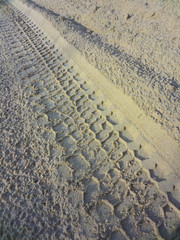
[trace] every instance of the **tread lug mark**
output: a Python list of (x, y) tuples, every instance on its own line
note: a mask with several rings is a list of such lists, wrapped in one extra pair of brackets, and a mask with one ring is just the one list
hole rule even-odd
[(72, 156), (67, 158), (67, 162), (69, 163), (71, 167), (74, 171), (74, 177), (78, 177), (76, 178), (84, 176), (86, 173), (87, 168), (89, 167), (89, 163), (86, 160), (82, 155), (72, 155)]
[(59, 165), (57, 169), (58, 173), (60, 177), (60, 180), (65, 181), (72, 180), (73, 176), (73, 170), (65, 163), (63, 163)]
[(113, 207), (108, 201), (104, 200), (98, 203), (98, 204), (93, 210), (91, 214), (93, 216), (94, 216), (97, 221), (98, 222), (105, 223), (106, 221), (110, 223), (113, 222), (113, 213), (114, 209)]
[(69, 136), (67, 136), (58, 141), (62, 146), (63, 147), (66, 149), (66, 153), (69, 155), (73, 154), (74, 152), (77, 148), (75, 140), (71, 137)]
[(84, 184), (86, 189), (85, 191), (84, 198), (86, 204), (90, 204), (90, 203), (98, 200), (100, 187), (99, 184), (100, 186), (98, 179), (97, 179), (93, 177), (91, 179), (85, 180)]
[(175, 205), (180, 211), (180, 201), (177, 200), (173, 195), (173, 193), (169, 192), (167, 192), (168, 198), (171, 203), (173, 203), (174, 207)]
[(111, 237), (110, 240), (128, 240), (130, 239), (126, 236), (124, 236), (126, 235), (121, 232), (123, 231), (118, 230), (120, 231), (116, 230), (118, 231), (114, 231), (111, 233)]
[(157, 182), (165, 181), (166, 179), (165, 178), (161, 178), (155, 175), (154, 170), (151, 169), (149, 170), (151, 178), (155, 179)]

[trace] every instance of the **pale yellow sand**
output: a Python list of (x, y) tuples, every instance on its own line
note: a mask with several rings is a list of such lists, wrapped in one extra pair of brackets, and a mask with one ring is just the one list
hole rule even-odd
[[(125, 110), (121, 112), (106, 95), (108, 91), (96, 78), (105, 79), (94, 69), (95, 75), (88, 73), (94, 67), (85, 69), (81, 60), (73, 56), (75, 49), (62, 41), (62, 48), (66, 46), (67, 50), (57, 49), (33, 23), (19, 12), (14, 13), (2, 3), (0, 9), (0, 35), (1, 43), (0, 47), (1, 101), (1, 156), (0, 214), (0, 235), (3, 240), (8, 238), (17, 239), (115, 239), (178, 239), (180, 222), (179, 203), (179, 179), (178, 162), (176, 156), (171, 154), (169, 159), (162, 151), (162, 146), (154, 135), (154, 142), (159, 143), (160, 149), (156, 148), (152, 140), (152, 136), (137, 128), (138, 120), (128, 119), (129, 113)], [(172, 138), (171, 146), (178, 150), (176, 143)], [(36, 19), (37, 15), (29, 11), (25, 12)], [(163, 139), (165, 145), (168, 141), (169, 137), (164, 133), (167, 138)], [(70, 59), (66, 53), (69, 49)], [(120, 95), (124, 101), (126, 96)], [(76, 63), (82, 64), (81, 69)], [(45, 20), (43, 27), (47, 27)], [(158, 127), (158, 133), (162, 134)], [(27, 9), (23, 6), (22, 11)], [(77, 59), (77, 63), (73, 60)]]
[(65, 39), (79, 49), (86, 59), (96, 67), (118, 87), (122, 87), (125, 93), (131, 96), (144, 112), (150, 116), (175, 138), (179, 140), (179, 131), (180, 127), (179, 122), (179, 117), (180, 113), (179, 106), (180, 93), (179, 89), (180, 69), (179, 51), (180, 33), (180, 7), (179, 0), (173, 1), (160, 1), (155, 0), (151, 1), (132, 0), (116, 0), (110, 1), (106, 0), (100, 1), (93, 0), (83, 1), (73, 1), (69, 0), (65, 1), (28, 0), (24, 1), (39, 11), (51, 21)]

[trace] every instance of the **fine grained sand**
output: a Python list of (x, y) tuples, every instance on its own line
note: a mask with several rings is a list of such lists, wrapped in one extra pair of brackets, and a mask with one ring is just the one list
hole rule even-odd
[(180, 8), (179, 1), (129, 1), (120, 0), (106, 1), (98, 1), (94, 0), (84, 1), (73, 1), (69, 0), (65, 1), (28, 0), (24, 1), (43, 13), (54, 25), (65, 39), (79, 49), (89, 62), (95, 66), (118, 87), (120, 86), (126, 94), (130, 95), (146, 114), (150, 116), (175, 138), (179, 140), (179, 131), (180, 127), (179, 122), (180, 111), (179, 107), (180, 95), (179, 87), (180, 71), (179, 51), (180, 23)]
[(0, 145), (1, 149), (0, 156), (1, 161), (0, 176), (0, 239), (110, 239), (114, 240), (135, 239), (147, 240), (158, 239), (179, 239), (180, 216), (179, 211), (179, 176), (174, 169), (175, 176), (170, 174), (170, 168), (167, 163), (155, 155), (154, 163), (146, 149), (144, 142), (136, 137), (135, 142), (129, 131), (130, 127), (115, 116), (114, 110), (101, 91), (95, 87), (90, 79), (84, 79), (72, 60), (68, 59), (64, 51), (57, 50), (46, 38), (39, 29), (24, 16), (11, 10), (5, 5), (1, 3), (0, 8), (0, 96), (1, 118)]

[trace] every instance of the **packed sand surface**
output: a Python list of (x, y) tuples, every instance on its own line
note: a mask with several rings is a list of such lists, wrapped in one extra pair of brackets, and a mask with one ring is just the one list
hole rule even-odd
[[(67, 239), (152, 240), (180, 240), (180, 191), (179, 186), (180, 178), (179, 163), (175, 156), (163, 155), (138, 128), (132, 125), (133, 121), (119, 111), (107, 97), (103, 91), (88, 72), (84, 72), (77, 64), (82, 62), (74, 62), (75, 57), (70, 58), (64, 48), (75, 54), (74, 48), (62, 42), (61, 48), (55, 45), (38, 26), (39, 13), (22, 4), (18, 5), (18, 1), (14, 1), (14, 6), (0, 1), (0, 132), (0, 239)], [(58, 4), (56, 8), (58, 14), (46, 10), (38, 3), (30, 2), (37, 8), (47, 14), (53, 22), (59, 21), (61, 28), (60, 32), (68, 39), (73, 36), (75, 46), (79, 41), (79, 47), (85, 48), (81, 52), (87, 57), (88, 50), (91, 63), (95, 62), (104, 74), (110, 73), (108, 69), (112, 59), (120, 66), (120, 62), (129, 69), (137, 61), (140, 50), (135, 53), (129, 68), (127, 58), (131, 53), (121, 52), (122, 61), (117, 61), (116, 56), (102, 50), (104, 42), (103, 38), (107, 40), (107, 32), (102, 32), (101, 13), (99, 13), (99, 32), (102, 36), (97, 44), (89, 39), (88, 31), (82, 35), (77, 31), (86, 30), (80, 24), (72, 29), (74, 22), (70, 17), (74, 9), (80, 9), (74, 12), (76, 18), (81, 21), (77, 11), (81, 12), (82, 21), (88, 21), (85, 17), (95, 4), (87, 1), (85, 5), (77, 1)], [(166, 109), (165, 113), (177, 114), (178, 86), (173, 84), (169, 91), (162, 91), (158, 93), (160, 98), (165, 97), (177, 100), (174, 102), (167, 99), (166, 103), (170, 105), (171, 109), (162, 104)], [(167, 87), (166, 82), (170, 78), (176, 78), (178, 73), (176, 69), (168, 72), (170, 77), (157, 82), (158, 86)], [(133, 76), (136, 81), (134, 89), (139, 86), (143, 87), (143, 82), (139, 75)], [(166, 8), (166, 14), (178, 16), (178, 8), (173, 12), (171, 8)], [(109, 80), (114, 80), (119, 71), (111, 68), (112, 78), (109, 74)], [(95, 12), (100, 11), (100, 7), (95, 9), (92, 15), (92, 24), (97, 21)], [(129, 84), (128, 93), (132, 93), (132, 87), (127, 77), (124, 87)], [(172, 115), (172, 131), (178, 118)], [(167, 54), (173, 55), (175, 48), (175, 39), (171, 50)], [(113, 1), (109, 6), (111, 18), (112, 14), (111, 7), (118, 2)], [(173, 132), (172, 137), (178, 139), (177, 132)], [(55, 8), (55, 1), (50, 7), (47, 2), (46, 7)], [(58, 15), (64, 7), (63, 18)], [(130, 20), (135, 14), (128, 11)], [(165, 74), (164, 66), (158, 70)], [(44, 27), (50, 26), (43, 19)], [(178, 59), (173, 58), (174, 64), (178, 64)], [(168, 125), (161, 122), (165, 128), (170, 129)], [(103, 0), (100, 5), (108, 7)], [(163, 76), (153, 70), (157, 77)], [(109, 61), (100, 61), (103, 56)], [(170, 115), (168, 115), (167, 124), (170, 124)], [(148, 90), (153, 89), (149, 81)], [(140, 98), (146, 97), (141, 91)], [(149, 103), (147, 97), (144, 107)], [(176, 146), (176, 142), (173, 138), (172, 143)], [(150, 61), (156, 57), (152, 54)], [(56, 36), (54, 29), (51, 34)], [(90, 65), (84, 60), (84, 65)], [(156, 100), (151, 96), (152, 102)], [(142, 65), (147, 70), (147, 65)], [(96, 71), (92, 66), (91, 70)], [(123, 46), (129, 51), (128, 47)]]
[(49, 19), (67, 41), (75, 46), (86, 58), (91, 63), (96, 67), (111, 81), (118, 87), (121, 87), (126, 94), (130, 95), (146, 114), (150, 116), (176, 139), (180, 140), (180, 127), (179, 122), (180, 110), (179, 106), (180, 96), (180, 92), (179, 88), (180, 82), (180, 62), (179, 58), (180, 52), (180, 7), (179, 0), (172, 1), (152, 0), (154, 1), (142, 0), (111, 0), (103, 0), (99, 1), (95, 0), (78, 0), (74, 1), (70, 0), (63, 1), (55, 0), (51, 1), (41, 0), (27, 0), (26, 3), (38, 10)]

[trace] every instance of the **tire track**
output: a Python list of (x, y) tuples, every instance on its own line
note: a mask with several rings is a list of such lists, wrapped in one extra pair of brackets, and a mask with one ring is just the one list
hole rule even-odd
[(5, 21), (1, 20), (2, 31), (4, 31), (5, 39), (10, 42), (12, 56), (16, 59), (19, 72), (22, 76), (22, 82), (27, 88), (27, 90), (32, 92), (29, 104), (33, 108), (38, 122), (44, 132), (44, 138), (48, 142), (52, 160), (58, 158), (60, 162), (59, 173), (61, 177), (61, 181), (66, 181), (71, 185), (75, 187), (77, 196), (82, 190), (85, 210), (96, 223), (99, 227), (99, 235), (100, 239), (105, 239), (109, 238), (114, 239), (134, 239), (146, 239), (147, 235), (153, 238), (160, 236), (165, 239), (175, 236), (174, 229), (174, 225), (178, 228), (178, 201), (172, 199), (170, 190), (168, 195), (169, 199), (158, 188), (157, 182), (163, 181), (160, 177), (156, 176), (153, 169), (147, 170), (142, 167), (142, 161), (148, 158), (147, 154), (140, 143), (136, 143), (128, 132), (128, 128), (123, 122), (119, 122), (112, 109), (112, 104), (105, 99), (102, 92), (98, 89), (82, 74), (71, 60), (69, 60), (64, 52), (59, 52), (27, 18), (17, 11), (13, 12), (4, 5), (3, 7), (11, 20), (19, 29), (18, 34), (12, 37), (13, 27), (9, 28), (9, 24)]

